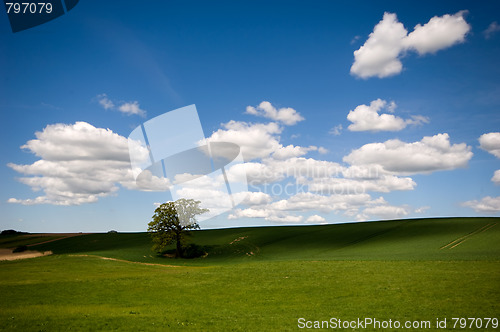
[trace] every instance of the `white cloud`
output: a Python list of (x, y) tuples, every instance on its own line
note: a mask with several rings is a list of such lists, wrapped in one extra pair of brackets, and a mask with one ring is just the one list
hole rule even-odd
[(474, 209), (476, 212), (481, 213), (488, 213), (494, 214), (500, 212), (500, 196), (496, 197), (494, 197), (486, 196), (479, 201), (475, 200), (473, 200), (462, 203), (462, 206), (468, 207)]
[(421, 125), (425, 123), (429, 123), (429, 118), (421, 115), (412, 115), (410, 119), (407, 119), (405, 120), (406, 124), (411, 125)]
[(326, 223), (326, 219), (324, 217), (317, 215), (312, 215), (306, 219), (306, 222), (311, 223)]
[(417, 184), (412, 179), (407, 177), (403, 178), (391, 175), (381, 175), (377, 178), (373, 179), (357, 179), (335, 178), (318, 178), (302, 181), (299, 180), (301, 184), (307, 185), (309, 191), (324, 194), (333, 194), (340, 195), (362, 193), (369, 191), (376, 192), (384, 192), (413, 190)]
[(255, 159), (266, 158), (282, 147), (275, 135), (282, 133), (282, 128), (277, 124), (272, 122), (267, 124), (251, 124), (244, 122), (235, 121), (231, 120), (231, 121), (222, 125), (223, 129), (220, 129), (213, 133), (208, 139), (209, 142), (230, 142), (239, 145), (245, 161), (250, 161)]
[(272, 158), (265, 159), (260, 162), (247, 162), (243, 164), (237, 164), (231, 167), (227, 172), (229, 182), (233, 180), (233, 175), (235, 179), (246, 174), (250, 186), (258, 186), (264, 184), (269, 184), (281, 181), (288, 177), (301, 178), (305, 177), (310, 178), (322, 178), (341, 175), (345, 168), (337, 163), (313, 159), (313, 158), (294, 157), (284, 160), (279, 160)]
[(274, 152), (272, 156), (274, 159), (283, 160), (292, 158), (296, 157), (300, 157), (307, 154), (308, 152), (312, 151), (316, 151), (319, 149), (315, 146), (303, 147), (299, 146), (289, 145), (288, 146), (279, 148), (278, 150)]
[(387, 205), (380, 205), (368, 207), (363, 210), (362, 215), (366, 217), (367, 216), (374, 216), (381, 219), (399, 219), (409, 214), (410, 212), (407, 207), (399, 206), (394, 206), (386, 204)]
[(394, 102), (388, 103), (384, 100), (378, 99), (373, 101), (368, 105), (363, 104), (358, 106), (353, 110), (348, 113), (347, 118), (352, 124), (347, 127), (351, 131), (370, 131), (374, 132), (383, 131), (399, 131), (405, 128), (409, 124), (417, 125), (429, 122), (427, 118), (422, 116), (415, 116), (410, 119), (405, 120), (392, 114), (382, 113), (384, 114), (379, 114), (380, 111), (384, 109), (390, 112), (394, 112), (396, 105)]
[(300, 157), (296, 158), (290, 158), (286, 160), (280, 160), (268, 159), (263, 161), (268, 168), (267, 170), (287, 177), (292, 176), (296, 178), (303, 177), (307, 177), (311, 178), (335, 176), (341, 173), (344, 169), (344, 167), (334, 162), (312, 159), (314, 158), (307, 158)]
[(138, 115), (144, 117), (146, 116), (146, 111), (142, 110), (139, 105), (138, 101), (134, 101), (132, 102), (124, 103), (118, 107), (118, 110), (123, 113), (129, 115)]
[(343, 195), (324, 195), (308, 192), (303, 192), (294, 195), (287, 199), (283, 199), (272, 203), (267, 207), (277, 211), (320, 211), (324, 212), (339, 211), (347, 211), (352, 209), (356, 209), (370, 201), (371, 197), (366, 193)]
[[(346, 196), (332, 195), (322, 195), (311, 193), (300, 193), (289, 198), (277, 201), (271, 204), (245, 209), (240, 209), (236, 210), (230, 215), (230, 219), (235, 219), (244, 217), (249, 218), (262, 218), (272, 221), (282, 221), (303, 220), (298, 216), (290, 214), (294, 212), (321, 211), (325, 213), (330, 212), (342, 212), (347, 216), (356, 216), (356, 220), (364, 220), (377, 218), (388, 219), (394, 219), (404, 217), (411, 213), (411, 209), (407, 206), (393, 206), (387, 203), (382, 197), (372, 200), (370, 196), (366, 194), (350, 195)], [(318, 215), (313, 215), (306, 219), (306, 222), (325, 223), (326, 219)], [(425, 208), (414, 210), (419, 213), (423, 212)]]
[[(492, 133), (487, 133), (480, 136), (479, 140), (480, 144), (480, 148), (499, 158), (500, 158), (500, 132), (490, 132)], [(491, 180), (497, 185), (500, 185), (500, 170), (496, 170)]]
[(241, 204), (250, 206), (257, 205), (263, 205), (272, 202), (272, 199), (270, 195), (266, 193), (262, 192), (239, 192), (241, 193), (236, 193), (235, 196), (237, 197), (237, 201), (241, 201)]
[(244, 160), (249, 161), (271, 157), (275, 159), (282, 160), (302, 156), (311, 151), (317, 151), (320, 153), (327, 153), (326, 148), (313, 146), (306, 147), (290, 145), (284, 147), (280, 142), (280, 135), (284, 129), (276, 123), (272, 122), (265, 124), (260, 123), (252, 124), (246, 122), (232, 121), (222, 125), (223, 128), (216, 131), (207, 139), (210, 142), (230, 142), (236, 144), (240, 147)]
[(480, 136), (479, 140), (480, 146), (480, 148), (490, 153), (498, 158), (500, 158), (500, 132), (490, 132), (492, 133), (487, 133)]
[(122, 102), (120, 106), (116, 107), (115, 103), (110, 99), (108, 98), (107, 94), (103, 93), (96, 96), (98, 103), (106, 110), (110, 109), (111, 110), (117, 110), (122, 113), (128, 115), (138, 115), (144, 117), (146, 116), (146, 111), (140, 108), (138, 101), (126, 102)]
[(422, 207), (415, 209), (415, 211), (414, 212), (419, 214), (424, 213), (426, 213), (424, 212), (430, 209), (430, 206), (422, 206)]
[(266, 218), (270, 216), (270, 212), (268, 210), (260, 208), (248, 208), (246, 209), (237, 209), (232, 212), (228, 217), (228, 219), (249, 218)]
[(383, 20), (378, 23), (374, 28), (373, 32), (369, 36), (368, 40), (358, 50), (354, 51), (355, 60), (351, 68), (351, 74), (364, 78), (375, 76), (382, 78), (400, 73), (402, 69), (402, 64), (399, 58), (403, 48), (402, 43), (403, 39), (407, 36), (407, 32), (402, 23), (398, 22), (396, 15), (389, 13), (384, 13)]
[(246, 113), (267, 118), (276, 121), (278, 121), (286, 125), (293, 125), (305, 119), (297, 111), (292, 108), (284, 108), (276, 109), (271, 103), (267, 101), (262, 101), (257, 107), (247, 106)]
[(438, 51), (452, 46), (458, 43), (464, 43), (466, 34), (469, 32), (470, 28), (469, 24), (465, 21), (464, 16), (468, 11), (461, 11), (453, 15), (446, 14), (440, 17), (435, 16), (427, 23), (423, 25), (417, 24), (412, 32), (404, 39), (403, 43), (406, 49), (414, 49), (421, 55), (429, 53), (434, 53)]
[(369, 191), (382, 192), (389, 192), (397, 190), (413, 190), (417, 184), (410, 178), (396, 176), (384, 170), (381, 165), (358, 165), (345, 167), (337, 163), (309, 158), (298, 157), (284, 160), (265, 159), (261, 162), (252, 162), (234, 166), (227, 172), (229, 181), (232, 181), (232, 174), (238, 177), (246, 173), (249, 185), (256, 186), (269, 184), (283, 180), (291, 176), (296, 183), (281, 186), (288, 192), (299, 192), (310, 191), (315, 193), (344, 195)]
[(115, 107), (114, 103), (109, 99), (105, 93), (104, 93), (96, 96), (97, 99), (99, 103), (105, 110), (112, 109)]
[[(495, 213), (500, 212), (500, 197), (494, 197), (486, 196), (479, 201), (475, 200), (467, 201), (461, 205), (467, 207), (474, 209), (477, 213)], [(492, 132), (484, 134), (479, 137), (480, 148), (488, 152), (498, 158), (500, 158), (500, 132)], [(500, 170), (496, 170), (491, 180), (495, 185), (500, 185)]]
[(341, 124), (340, 124), (338, 125), (337, 125), (330, 129), (329, 134), (336, 136), (342, 135), (341, 134), (343, 128)]
[[(260, 218), (275, 222), (292, 222), (304, 219), (296, 213), (316, 211), (339, 213), (362, 220), (369, 218), (401, 218), (412, 212), (408, 206), (392, 206), (381, 198), (373, 200), (367, 192), (389, 192), (397, 190), (413, 190), (417, 184), (411, 178), (400, 176), (406, 174), (423, 173), (466, 166), (472, 155), (471, 148), (464, 144), (450, 144), (448, 134), (441, 134), (431, 137), (424, 137), (420, 142), (406, 143), (397, 140), (368, 144), (353, 152), (343, 160), (351, 164), (348, 168), (334, 162), (301, 157), (306, 152), (320, 148), (312, 147), (307, 148), (281, 145), (279, 135), (283, 129), (275, 123), (259, 124), (231, 121), (212, 136), (217, 139), (223, 141), (237, 137), (237, 144), (242, 144), (242, 152), (254, 156), (254, 161), (232, 166), (227, 173), (230, 182), (233, 175), (237, 177), (246, 174), (250, 185), (256, 190), (263, 190), (261, 194), (254, 193), (241, 204), (249, 207), (233, 210), (228, 218)], [(269, 188), (282, 190), (280, 194), (273, 192), (274, 195), (286, 194), (274, 201), (270, 194)], [(393, 112), (396, 107), (395, 103), (384, 103), (388, 112)], [(416, 158), (418, 162), (408, 159)], [(258, 140), (265, 135), (266, 139)]]
[(267, 165), (259, 162), (248, 162), (241, 164), (235, 164), (226, 172), (228, 177), (228, 181), (232, 182), (246, 174), (249, 185), (257, 185), (267, 183), (271, 183), (282, 180), (285, 177), (283, 172), (278, 172)]
[(329, 152), (328, 149), (327, 149), (323, 147), (319, 147), (318, 149), (318, 153), (323, 154), (327, 154)]
[[(162, 177), (161, 178), (154, 175), (148, 170), (144, 170), (136, 179), (136, 183), (122, 183), (126, 188), (131, 189), (138, 189), (144, 191), (166, 191), (170, 189), (172, 185), (169, 180), (169, 179)], [(139, 173), (139, 170), (136, 172)]]
[(298, 223), (302, 222), (303, 218), (303, 216), (299, 215), (299, 216), (287, 214), (273, 214), (266, 218), (266, 220), (277, 222), (286, 223)]
[(500, 185), (500, 170), (496, 170), (494, 173), (494, 175), (491, 180), (493, 181), (495, 185)]
[[(378, 201), (371, 201), (371, 197), (367, 194), (347, 195), (338, 196), (334, 195), (328, 196), (308, 192), (294, 195), (290, 198), (277, 201), (265, 205), (255, 206), (244, 209), (235, 209), (228, 219), (249, 218), (262, 218), (266, 220), (278, 222), (302, 222), (303, 216), (293, 214), (297, 212), (313, 211), (332, 212), (343, 212), (349, 215), (354, 215), (363, 205), (373, 203)], [(325, 219), (317, 215), (308, 218), (307, 222), (325, 222)]]
[(493, 35), (500, 31), (500, 25), (495, 21), (489, 25), (487, 29), (483, 31), (483, 34), (486, 39), (490, 39)]
[[(208, 142), (230, 142), (236, 144), (240, 147), (243, 157), (245, 161), (250, 161), (272, 157), (279, 160), (302, 156), (311, 151), (317, 151), (320, 153), (326, 153), (326, 149), (322, 147), (311, 146), (307, 147), (296, 146), (292, 145), (284, 146), (280, 143), (280, 135), (283, 131), (283, 127), (276, 122), (270, 122), (266, 124), (260, 123), (251, 123), (232, 120), (224, 124), (207, 139)], [(287, 125), (291, 125), (303, 120), (302, 116), (294, 110), (290, 108), (282, 108), (278, 110), (268, 102), (264, 101), (255, 108), (248, 105), (246, 113), (252, 114), (269, 118)]]
[(449, 170), (466, 167), (473, 154), (470, 147), (463, 143), (450, 145), (449, 135), (445, 133), (436, 135), (431, 137), (427, 136), (420, 141), (411, 143), (406, 143), (396, 139), (390, 140), (383, 143), (373, 143), (367, 144), (358, 149), (354, 150), (342, 159), (352, 165), (377, 165), (381, 167), (383, 171), (401, 175), (423, 173), (429, 173), (441, 170)]
[(172, 196), (174, 200), (181, 198), (188, 198), (201, 201), (200, 207), (204, 208), (208, 208), (209, 211), (196, 219), (203, 220), (213, 217), (230, 210), (233, 208), (231, 198), (228, 193), (222, 174), (219, 177), (216, 173), (195, 178), (191, 178), (188, 182), (183, 182), (181, 185), (175, 186), (171, 189)]
[(110, 129), (97, 128), (85, 122), (77, 122), (71, 125), (61, 124), (48, 125), (42, 132), (36, 132), (36, 139), (31, 140), (21, 147), (41, 158), (32, 164), (24, 165), (9, 163), (8, 166), (26, 176), (19, 178), (19, 181), (31, 187), (36, 192), (41, 190), (44, 194), (33, 199), (21, 199), (11, 198), (8, 202), (28, 205), (35, 204), (76, 205), (95, 202), (101, 197), (109, 196), (118, 190), (118, 183), (128, 188), (136, 188), (130, 165), (127, 138), (114, 133)]
[(409, 51), (413, 50), (417, 52), (421, 55), (429, 53), (434, 53), (438, 51), (449, 47), (455, 44), (464, 42), (466, 34), (470, 31), (470, 27), (463, 17), (467, 11), (461, 11), (453, 15), (447, 14), (440, 17), (435, 16), (427, 23), (423, 25), (418, 24), (409, 35), (403, 24), (398, 21), (396, 14), (388, 13), (384, 13), (383, 19), (377, 24), (367, 40), (358, 50), (354, 51), (354, 62), (351, 68), (351, 74), (363, 78), (367, 78), (375, 76), (382, 78), (398, 74), (402, 71), (403, 67), (400, 59)]
[(278, 222), (285, 223), (295, 223), (302, 222), (304, 216), (298, 216), (291, 214), (284, 213), (279, 211), (275, 211), (271, 209), (263, 208), (248, 208), (246, 209), (237, 209), (233, 211), (233, 213), (228, 216), (228, 219), (249, 218), (262, 218), (268, 221)]

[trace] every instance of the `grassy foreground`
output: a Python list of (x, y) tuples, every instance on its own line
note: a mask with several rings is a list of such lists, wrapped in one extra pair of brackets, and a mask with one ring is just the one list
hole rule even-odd
[[(435, 219), (321, 226), (250, 228), (203, 231), (197, 232), (193, 239), (197, 244), (205, 245), (209, 254), (205, 259), (181, 260), (160, 258), (151, 253), (148, 234), (93, 234), (64, 239), (32, 247), (38, 250), (52, 250), (56, 255), (19, 261), (0, 262), (0, 329), (8, 331), (107, 330), (279, 331), (298, 330), (298, 318), (310, 321), (363, 319), (368, 317), (383, 321), (430, 321), (432, 329), (436, 329), (436, 319), (447, 319), (448, 330), (453, 327), (452, 317), (500, 318), (500, 231), (499, 218), (463, 218), (457, 219)], [(105, 260), (100, 257), (109, 257), (127, 261)], [(369, 326), (356, 330), (375, 330)], [(161, 264), (182, 265), (174, 267)]]

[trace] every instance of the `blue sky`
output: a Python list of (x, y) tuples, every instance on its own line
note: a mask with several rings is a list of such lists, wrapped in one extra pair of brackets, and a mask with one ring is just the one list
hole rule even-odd
[[(328, 223), (442, 216), (499, 216), (500, 208), (500, 142), (500, 5), (496, 2), (452, 1), (410, 3), (406, 2), (260, 1), (230, 2), (175, 1), (142, 3), (129, 1), (109, 2), (82, 0), (72, 11), (50, 22), (22, 32), (12, 33), (5, 13), (0, 16), (0, 104), (2, 152), (0, 158), (0, 228), (35, 232), (144, 231), (157, 203), (170, 199), (167, 192), (142, 191), (135, 187), (127, 160), (126, 137), (141, 123), (172, 110), (195, 103), (205, 135), (214, 141), (231, 141), (241, 146), (248, 178), (253, 184), (247, 197), (237, 208), (201, 223), (202, 228), (265, 225)], [(288, 184), (297, 190), (289, 194), (270, 191)], [(314, 175), (296, 174), (304, 167)], [(335, 169), (334, 173), (318, 175), (323, 170)]]

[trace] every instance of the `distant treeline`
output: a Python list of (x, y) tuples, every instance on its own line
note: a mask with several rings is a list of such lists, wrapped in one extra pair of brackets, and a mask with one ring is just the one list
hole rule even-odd
[(24, 232), (18, 231), (11, 229), (9, 230), (3, 230), (0, 234), (1, 235), (7, 235), (24, 234), (29, 234), (28, 232)]

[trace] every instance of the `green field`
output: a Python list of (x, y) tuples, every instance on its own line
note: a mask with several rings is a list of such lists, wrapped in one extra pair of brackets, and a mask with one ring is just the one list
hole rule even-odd
[[(32, 246), (31, 250), (52, 251), (54, 255), (24, 260), (0, 262), (0, 329), (8, 331), (109, 330), (278, 331), (305, 330), (298, 327), (298, 318), (308, 321), (325, 321), (335, 318), (345, 321), (370, 318), (380, 321), (430, 321), (432, 329), (436, 329), (436, 319), (447, 319), (447, 329), (453, 329), (453, 318), (484, 318), (500, 319), (500, 218), (451, 218), (391, 221), (315, 226), (240, 228), (196, 231), (192, 240), (207, 251), (207, 257), (188, 260), (158, 257), (150, 250), (152, 243), (146, 233), (88, 234)], [(20, 245), (23, 241), (12, 236), (8, 241)], [(365, 331), (374, 330), (373, 326), (353, 330)], [(468, 326), (465, 330), (477, 330)]]

